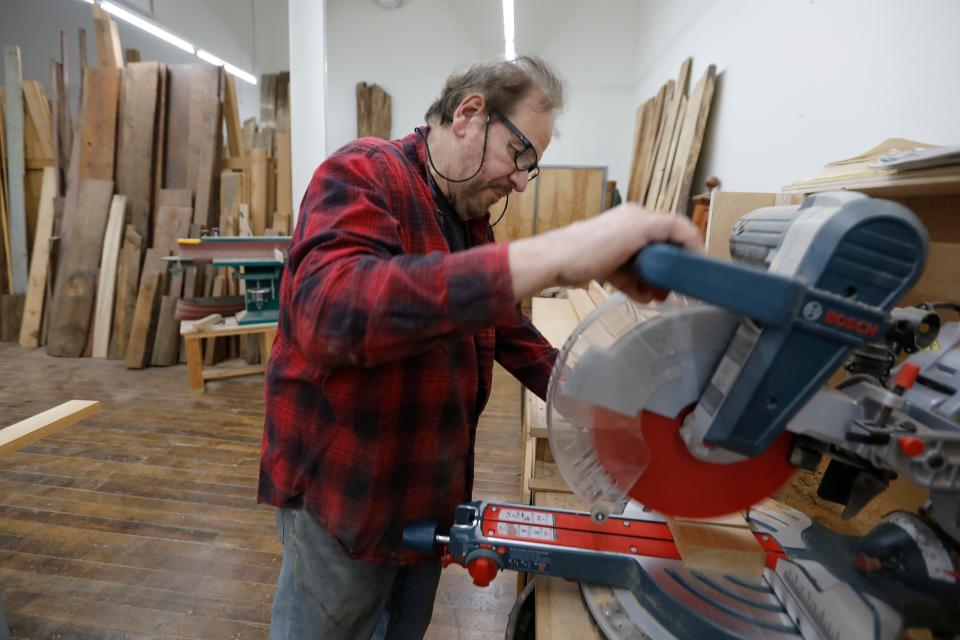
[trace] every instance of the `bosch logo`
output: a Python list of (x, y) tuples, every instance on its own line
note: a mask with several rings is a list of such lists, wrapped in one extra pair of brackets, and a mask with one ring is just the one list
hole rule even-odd
[(823, 309), (821, 303), (814, 301), (812, 301), (805, 304), (802, 309), (802, 314), (805, 319), (809, 321), (817, 321), (823, 315)]
[(869, 322), (864, 320), (831, 310), (828, 310), (824, 316), (824, 323), (848, 331), (867, 337), (872, 337), (876, 335), (879, 329), (878, 325)]

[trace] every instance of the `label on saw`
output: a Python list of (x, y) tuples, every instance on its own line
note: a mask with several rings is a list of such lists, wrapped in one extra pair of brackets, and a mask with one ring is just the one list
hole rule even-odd
[(555, 529), (548, 527), (536, 526), (504, 522), (497, 522), (497, 527), (496, 529), (498, 537), (521, 538), (554, 542), (556, 539), (557, 534)]
[(496, 519), (502, 522), (510, 522), (543, 525), (551, 527), (555, 525), (555, 516), (548, 512), (536, 510), (528, 510), (508, 508), (501, 508)]

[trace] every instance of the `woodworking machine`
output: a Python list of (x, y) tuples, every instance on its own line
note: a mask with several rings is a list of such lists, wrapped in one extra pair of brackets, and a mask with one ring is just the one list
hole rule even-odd
[[(718, 261), (665, 244), (643, 249), (630, 264), (640, 279), (673, 292), (663, 303), (640, 304), (618, 294), (585, 317), (562, 348), (548, 388), (547, 411), (550, 447), (564, 480), (592, 508), (587, 514), (492, 502), (462, 504), (449, 531), (438, 536), (436, 524), (411, 522), (404, 533), (408, 544), (427, 553), (440, 548), (446, 560), (466, 566), (477, 584), (485, 584), (502, 568), (580, 580), (582, 592), (599, 627), (610, 638), (895, 638), (911, 627), (930, 628), (937, 634), (960, 634), (960, 348), (960, 323), (941, 324), (940, 312), (958, 305), (938, 302), (903, 308), (893, 306), (917, 283), (926, 262), (928, 239), (921, 222), (903, 205), (850, 192), (812, 195), (802, 205), (763, 208), (740, 219), (730, 235), (731, 262)], [(844, 505), (843, 517), (852, 517), (899, 475), (929, 490), (929, 500), (919, 512), (891, 512), (862, 538), (838, 535), (797, 511), (766, 500), (787, 482), (797, 467), (816, 470), (825, 456), (829, 461), (817, 494)], [(766, 556), (766, 569), (754, 576), (695, 570), (683, 564), (664, 517), (707, 518), (741, 511)]]
[(238, 324), (243, 325), (276, 322), (279, 314), (279, 296), (282, 274), (291, 237), (287, 236), (242, 236), (238, 237), (210, 235), (195, 239), (177, 239), (178, 255), (169, 259), (181, 263), (211, 263), (216, 267), (229, 267), (238, 269), (244, 300), (245, 309), (236, 315)]

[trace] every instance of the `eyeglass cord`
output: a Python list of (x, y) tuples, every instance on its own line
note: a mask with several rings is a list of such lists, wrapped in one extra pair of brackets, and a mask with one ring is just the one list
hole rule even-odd
[[(484, 135), (482, 155), (480, 164), (478, 168), (473, 174), (466, 178), (462, 179), (455, 179), (447, 177), (437, 169), (432, 159), (428, 141), (427, 134), (419, 127), (415, 127), (415, 132), (419, 135), (423, 137), (425, 146), (426, 154), (430, 166), (436, 174), (448, 182), (459, 183), (464, 183), (476, 177), (482, 169), (485, 159), (488, 132), (489, 130), (490, 116), (488, 115), (486, 119), (486, 123)], [(509, 203), (509, 193), (504, 197), (506, 198), (503, 210), (495, 222), (490, 225), (492, 227), (498, 224), (505, 214)]]

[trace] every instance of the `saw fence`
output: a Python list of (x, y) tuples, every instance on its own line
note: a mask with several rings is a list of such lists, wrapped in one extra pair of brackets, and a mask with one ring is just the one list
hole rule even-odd
[[(114, 21), (96, 5), (92, 7), (98, 56), (97, 66), (86, 64), (83, 30), (80, 34), (79, 78), (68, 77), (67, 42), (61, 32), (61, 60), (51, 60), (51, 96), (47, 97), (40, 82), (21, 79), (19, 47), (5, 48), (7, 86), (0, 102), (0, 225), (0, 339), (46, 349), (51, 356), (121, 358), (129, 368), (176, 364), (183, 356), (174, 309), (179, 299), (237, 294), (240, 287), (235, 269), (206, 266), (178, 268), (162, 259), (173, 254), (177, 238), (218, 232), (222, 235), (288, 235), (292, 219), (289, 116), (289, 73), (265, 74), (261, 79), (260, 118), (240, 122), (235, 81), (223, 68), (204, 63), (176, 65), (139, 61), (139, 53), (129, 49), (125, 61)], [(244, 355), (252, 364), (260, 358), (256, 341), (225, 338), (207, 341), (205, 356), (208, 364), (231, 355)], [(77, 118), (72, 118), (67, 99), (70, 81), (80, 83), (81, 98)]]

